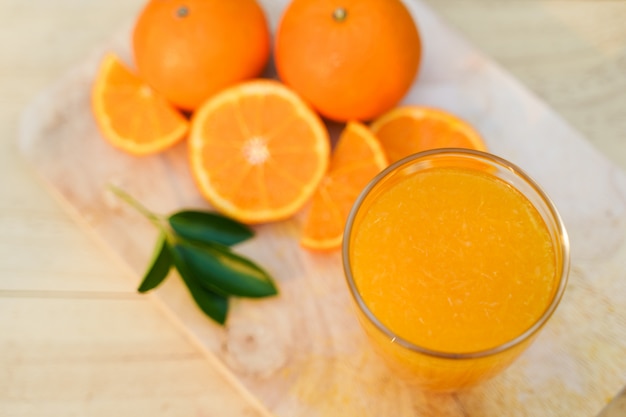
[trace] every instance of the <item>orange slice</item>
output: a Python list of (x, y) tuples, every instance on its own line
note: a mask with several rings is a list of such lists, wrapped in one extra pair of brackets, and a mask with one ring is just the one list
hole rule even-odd
[(480, 135), (470, 124), (454, 115), (443, 110), (413, 105), (409, 106), (398, 107), (386, 113), (372, 123), (370, 127), (372, 131), (380, 141), (391, 163), (417, 152), (438, 148), (466, 148), (486, 151), (486, 146)]
[(332, 155), (329, 169), (313, 197), (310, 209), (306, 218), (300, 242), (303, 247), (316, 250), (331, 250), (341, 247), (344, 227), (350, 211), (359, 194), (369, 181), (388, 165), (384, 151), (376, 137), (363, 124), (356, 122), (349, 122), (341, 134)]
[(242, 83), (224, 90), (211, 98), (198, 109), (192, 119), (189, 141), (191, 169), (200, 190), (206, 199), (220, 211), (240, 221), (247, 223), (258, 223), (280, 220), (290, 217), (304, 205), (314, 192), (328, 167), (330, 148), (329, 135), (319, 116), (295, 93), (284, 85), (272, 80), (256, 80)]
[(163, 98), (155, 93), (148, 85), (126, 67), (122, 63), (114, 54), (108, 53), (100, 65), (92, 92), (92, 109), (97, 123), (105, 139), (114, 146), (131, 154), (140, 155), (152, 154), (163, 150), (173, 145), (185, 137), (188, 131), (188, 121)]

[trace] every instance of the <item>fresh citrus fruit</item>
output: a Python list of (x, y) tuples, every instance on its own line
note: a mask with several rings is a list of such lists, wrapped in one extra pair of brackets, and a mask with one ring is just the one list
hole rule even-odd
[(469, 123), (446, 111), (438, 109), (413, 105), (394, 108), (383, 115), (372, 123), (370, 127), (372, 131), (380, 141), (391, 163), (417, 152), (438, 148), (466, 148), (486, 151), (486, 146), (480, 135)]
[(341, 134), (332, 154), (329, 169), (312, 198), (310, 209), (306, 218), (300, 242), (306, 248), (317, 250), (327, 250), (336, 249), (341, 245), (344, 227), (351, 208), (361, 191), (371, 179), (387, 166), (387, 161), (384, 151), (375, 136), (362, 124), (358, 122), (349, 122)]
[(241, 83), (222, 91), (210, 99), (197, 110), (192, 119), (189, 141), (192, 172), (200, 190), (209, 202), (226, 214), (244, 223), (256, 223), (273, 221), (289, 217), (301, 208), (312, 195), (325, 172), (329, 162), (330, 144), (328, 132), (317, 114), (296, 94), (283, 84), (270, 80), (256, 80)]
[(184, 138), (188, 131), (188, 121), (162, 97), (153, 91), (147, 84), (131, 71), (113, 54), (109, 53), (104, 58), (100, 65), (92, 91), (92, 108), (95, 119), (105, 139), (115, 146), (131, 154), (142, 155), (159, 152), (171, 146)]
[(421, 41), (417, 27), (409, 12), (400, 0), (294, 0), (287, 7), (281, 19), (276, 33), (275, 62), (280, 79), (297, 92), (325, 117), (338, 121), (359, 120), (371, 120), (396, 105), (408, 91), (418, 71), (421, 55)]
[(258, 76), (268, 61), (270, 49), (270, 35), (264, 12), (255, 0), (150, 0), (140, 13), (134, 27), (132, 38), (133, 52), (139, 72), (146, 81), (178, 107), (187, 110), (194, 110), (206, 99), (220, 90), (235, 83)]

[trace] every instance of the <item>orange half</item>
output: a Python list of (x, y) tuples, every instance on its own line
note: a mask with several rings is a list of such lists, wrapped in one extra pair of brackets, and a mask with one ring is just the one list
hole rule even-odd
[(465, 148), (486, 151), (486, 146), (480, 135), (469, 123), (450, 113), (443, 110), (421, 106), (410, 105), (398, 107), (386, 113), (372, 123), (370, 127), (375, 136), (379, 139), (391, 163), (415, 153), (436, 148)]
[(284, 85), (272, 80), (255, 80), (242, 83), (222, 91), (206, 102), (197, 110), (192, 119), (189, 141), (190, 162), (193, 175), (202, 194), (215, 208), (240, 221), (247, 223), (261, 223), (288, 218), (300, 209), (313, 194), (328, 167), (330, 148), (329, 135), (321, 120), (301, 98)]
[(92, 91), (92, 109), (97, 123), (105, 139), (114, 146), (129, 153), (137, 155), (144, 155), (159, 152), (173, 145), (185, 137), (188, 131), (188, 122), (177, 110), (153, 90), (142, 80), (128, 69), (115, 54), (109, 53), (104, 58), (100, 65)]
[(344, 227), (351, 209), (361, 191), (367, 184), (373, 178), (388, 165), (384, 151), (376, 137), (369, 130), (366, 126), (358, 122), (349, 122), (341, 134), (332, 155), (329, 169), (312, 198), (311, 206), (306, 218), (300, 242), (303, 247), (316, 250), (330, 250), (341, 247)]

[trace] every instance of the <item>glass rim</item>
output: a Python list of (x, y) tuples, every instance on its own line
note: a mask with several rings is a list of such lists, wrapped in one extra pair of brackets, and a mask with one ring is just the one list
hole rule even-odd
[[(524, 171), (516, 165), (503, 158), (484, 151), (461, 148), (439, 148), (415, 153), (397, 161), (387, 167), (373, 178), (361, 191), (350, 211), (344, 230), (342, 246), (342, 260), (344, 273), (350, 292), (360, 311), (374, 327), (388, 337), (391, 343), (395, 343), (409, 350), (428, 356), (446, 359), (473, 359), (487, 357), (498, 354), (519, 345), (533, 336), (545, 325), (556, 309), (560, 302), (564, 293), (568, 279), (570, 264), (570, 248), (568, 235), (563, 221), (554, 203), (537, 183)], [(539, 196), (548, 210), (556, 228), (556, 234), (555, 244), (560, 245), (561, 255), (561, 271), (558, 286), (550, 302), (539, 318), (527, 329), (514, 338), (491, 348), (475, 351), (457, 353), (430, 349), (416, 344), (396, 334), (377, 318), (364, 301), (358, 291), (352, 272), (349, 253), (350, 243), (350, 237), (355, 219), (364, 201), (370, 193), (383, 179), (403, 166), (411, 165), (414, 161), (438, 155), (445, 155), (466, 157), (472, 156), (490, 164), (495, 164), (508, 170), (528, 184)]]

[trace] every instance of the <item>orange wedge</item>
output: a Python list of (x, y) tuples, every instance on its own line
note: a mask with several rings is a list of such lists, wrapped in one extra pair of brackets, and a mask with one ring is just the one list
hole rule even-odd
[(379, 139), (391, 163), (417, 152), (438, 148), (466, 148), (486, 151), (486, 146), (480, 135), (469, 123), (450, 113), (439, 109), (410, 105), (392, 109), (373, 122), (370, 127), (375, 136)]
[(284, 85), (272, 80), (255, 80), (242, 83), (222, 91), (203, 104), (195, 113), (192, 119), (189, 140), (191, 170), (201, 192), (211, 205), (226, 214), (244, 223), (263, 223), (288, 218), (300, 209), (312, 195), (325, 173), (329, 163), (330, 145), (328, 131), (317, 114), (297, 95)]
[(162, 97), (158, 95), (143, 81), (126, 67), (122, 63), (114, 54), (108, 53), (100, 65), (92, 92), (92, 109), (97, 123), (105, 139), (114, 146), (131, 154), (140, 155), (152, 154), (163, 150), (173, 145), (185, 137), (188, 131), (188, 121)]
[(311, 206), (306, 218), (300, 242), (303, 247), (315, 250), (330, 250), (340, 248), (342, 241), (344, 226), (352, 206), (363, 188), (382, 170), (388, 165), (384, 151), (376, 137), (363, 124), (356, 122), (349, 122), (341, 134), (332, 155), (329, 169), (313, 197), (311, 202)]

